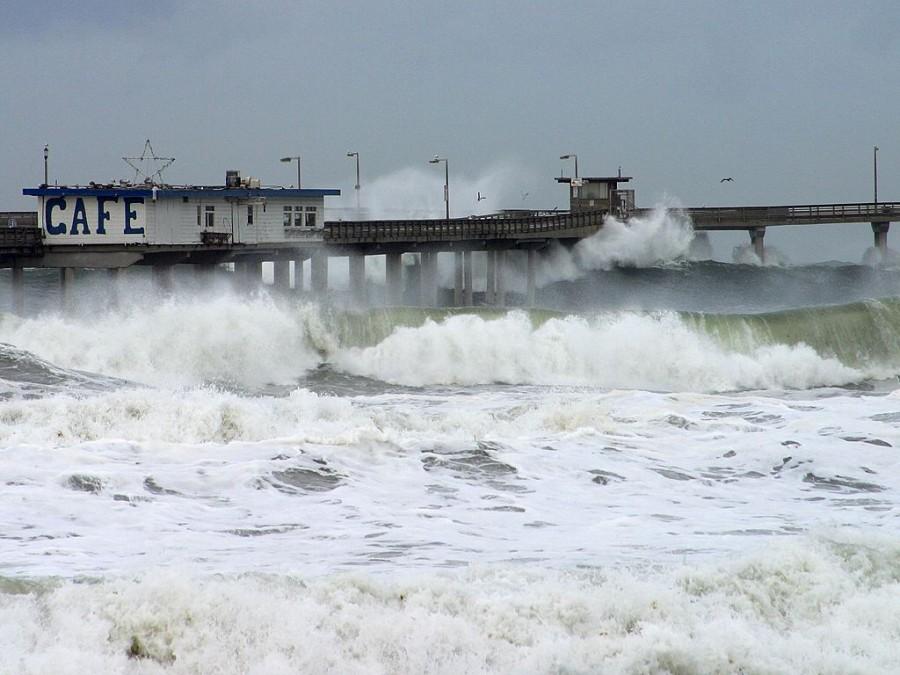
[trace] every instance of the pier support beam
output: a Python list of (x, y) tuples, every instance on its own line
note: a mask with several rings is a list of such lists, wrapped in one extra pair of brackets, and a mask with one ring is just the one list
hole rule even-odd
[(473, 270), (472, 265), (473, 251), (465, 251), (463, 255), (464, 295), (463, 299), (465, 306), (470, 307), (474, 305), (473, 293), (473, 289), (472, 285), (473, 281)]
[(462, 306), (463, 296), (463, 282), (464, 278), (463, 271), (463, 253), (458, 251), (454, 252), (454, 306), (458, 307)]
[(247, 289), (249, 285), (251, 276), (251, 267), (249, 262), (245, 260), (240, 260), (235, 262), (234, 263), (234, 267), (233, 282), (235, 290), (239, 291), (243, 291)]
[(73, 306), (75, 278), (76, 280), (75, 268), (60, 268), (61, 308), (63, 312), (70, 312)]
[(171, 294), (173, 289), (173, 265), (154, 265), (152, 268), (152, 275), (154, 287), (165, 294)]
[(506, 303), (506, 283), (507, 285), (506, 273), (507, 251), (500, 250), (495, 252), (496, 258), (495, 266), (496, 270), (496, 278), (495, 301), (496, 305), (500, 307), (504, 307)]
[(312, 254), (310, 262), (311, 266), (311, 283), (312, 291), (317, 294), (323, 294), (327, 292), (328, 288), (328, 255), (322, 251), (317, 251)]
[(496, 269), (497, 251), (489, 250), (486, 253), (486, 272), (485, 295), (485, 303), (492, 306), (496, 301), (495, 292), (497, 287), (496, 276)]
[(402, 301), (403, 287), (402, 280), (402, 254), (398, 253), (388, 253), (386, 256), (386, 305), (391, 306), (401, 305)]
[(273, 262), (273, 279), (274, 287), (285, 292), (290, 289), (290, 264), (288, 260), (277, 260)]
[(754, 251), (761, 263), (765, 263), (765, 253), (764, 240), (766, 229), (765, 227), (756, 227), (749, 230), (752, 245)]
[[(195, 277), (200, 281), (204, 283), (211, 281), (214, 277), (217, 265), (213, 264), (197, 264), (193, 265)], [(122, 267), (114, 270), (111, 269), (110, 272), (121, 272)]]
[(438, 253), (425, 251), (420, 254), (420, 305), (426, 307), (435, 307), (437, 304), (437, 291), (438, 287), (437, 276), (437, 259)]
[(296, 257), (293, 262), (294, 286), (295, 292), (300, 293), (304, 291), (304, 259), (301, 257)]
[(108, 271), (108, 301), (111, 308), (118, 309), (120, 306), (121, 283), (123, 268), (110, 268)]
[(887, 251), (888, 246), (887, 245), (888, 234), (890, 227), (890, 223), (878, 222), (873, 222), (871, 225), (874, 236), (874, 246), (883, 256)]
[(349, 276), (350, 288), (352, 301), (360, 305), (365, 305), (367, 301), (367, 293), (365, 271), (366, 257), (362, 254), (353, 253), (348, 256)]
[(24, 294), (24, 271), (22, 267), (14, 266), (11, 270), (12, 296), (12, 311), (19, 316), (24, 314), (25, 301)]
[(526, 301), (529, 308), (535, 307), (536, 297), (536, 275), (537, 251), (534, 249), (527, 249), (527, 288), (526, 293), (527, 297)]

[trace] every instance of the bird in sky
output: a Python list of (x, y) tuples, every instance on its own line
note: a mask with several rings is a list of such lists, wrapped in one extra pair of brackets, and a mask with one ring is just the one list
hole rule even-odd
[(720, 183), (727, 182), (732, 182), (734, 181), (733, 177), (725, 177), (720, 180)]
[(487, 196), (482, 195), (479, 190), (477, 193), (477, 202), (479, 202), (487, 198), (485, 197)]
[(521, 196), (523, 202), (529, 196), (529, 192), (523, 192)]

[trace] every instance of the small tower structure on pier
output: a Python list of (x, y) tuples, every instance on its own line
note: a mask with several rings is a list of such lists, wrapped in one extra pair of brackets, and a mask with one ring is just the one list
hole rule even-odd
[(619, 218), (626, 218), (634, 208), (634, 189), (620, 189), (619, 184), (631, 181), (632, 177), (622, 176), (620, 171), (618, 176), (606, 177), (571, 177), (561, 176), (555, 179), (559, 183), (569, 185), (570, 193), (569, 208), (571, 212), (596, 211), (606, 211)]

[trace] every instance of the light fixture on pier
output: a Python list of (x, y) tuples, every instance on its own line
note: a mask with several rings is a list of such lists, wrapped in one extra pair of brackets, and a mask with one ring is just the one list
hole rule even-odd
[(354, 186), (356, 197), (356, 207), (358, 212), (360, 205), (360, 174), (359, 153), (355, 152), (347, 151), (347, 157), (354, 157), (356, 165), (356, 182)]
[(448, 222), (450, 218), (449, 205), (449, 171), (447, 158), (442, 158), (436, 155), (428, 162), (432, 164), (437, 164), (444, 161), (445, 167), (445, 179), (444, 190), (445, 212), (445, 216)]
[(49, 145), (45, 144), (43, 151), (44, 165), (44, 187), (48, 187), (48, 167)]
[(301, 156), (287, 156), (280, 159), (281, 162), (289, 163), (290, 162), (296, 160), (297, 164), (297, 189), (301, 189)]
[(560, 160), (574, 159), (574, 166), (575, 176), (576, 180), (579, 176), (578, 165), (578, 159), (577, 154), (571, 153), (569, 154), (560, 155)]
[(877, 158), (877, 154), (879, 150), (879, 146), (873, 146), (873, 168), (874, 190), (874, 203), (877, 208), (878, 202), (878, 181)]

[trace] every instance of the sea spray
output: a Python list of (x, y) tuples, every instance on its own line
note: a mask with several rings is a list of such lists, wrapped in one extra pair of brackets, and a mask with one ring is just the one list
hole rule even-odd
[(679, 208), (660, 204), (647, 216), (629, 218), (626, 222), (611, 216), (606, 217), (601, 228), (593, 235), (579, 241), (571, 250), (560, 246), (552, 247), (539, 268), (539, 285), (544, 286), (562, 280), (572, 280), (580, 278), (596, 270), (609, 270), (616, 266), (635, 267), (648, 267), (689, 259), (694, 234), (690, 218)]
[[(328, 218), (351, 220), (360, 219), (382, 220), (442, 218), (446, 214), (443, 198), (444, 173), (427, 167), (406, 167), (369, 180), (358, 196), (353, 190), (345, 191), (337, 207), (328, 208)], [(486, 214), (512, 206), (519, 206), (523, 201), (523, 187), (536, 180), (536, 176), (509, 162), (501, 162), (489, 166), (474, 176), (454, 173), (452, 182), (451, 217)], [(360, 212), (356, 210), (355, 199), (360, 197)]]
[(234, 383), (254, 387), (269, 383), (291, 383), (319, 362), (318, 350), (310, 344), (310, 336), (322, 344), (318, 307), (311, 305), (300, 305), (287, 309), (271, 296), (260, 293), (250, 297), (226, 294), (211, 298), (181, 297), (86, 316), (53, 314), (27, 319), (5, 317), (0, 327), (0, 339), (26, 350), (60, 367), (94, 372), (160, 386), (198, 385), (207, 382)]

